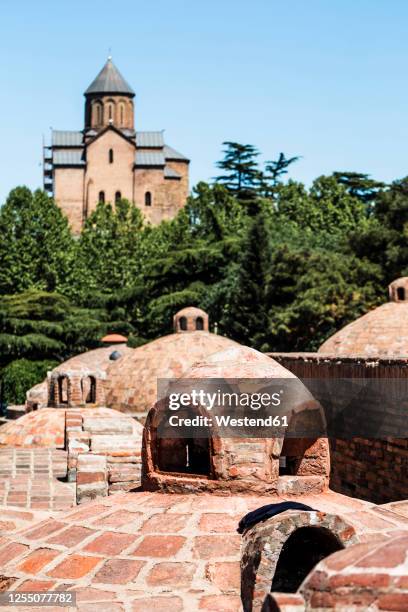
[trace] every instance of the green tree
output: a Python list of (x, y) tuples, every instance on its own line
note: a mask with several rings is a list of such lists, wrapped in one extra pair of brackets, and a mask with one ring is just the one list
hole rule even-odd
[(246, 233), (240, 244), (240, 251), (236, 263), (231, 264), (228, 270), (228, 280), (222, 280), (213, 293), (222, 304), (219, 315), (220, 330), (240, 342), (261, 350), (268, 346), (268, 304), (267, 300), (270, 275), (269, 220), (268, 210), (266, 206), (260, 204), (257, 213), (248, 222)]
[(4, 206), (0, 210), (0, 294), (11, 293), (34, 289), (50, 291), (63, 290), (73, 282), (72, 270), (75, 257), (75, 245), (69, 229), (68, 222), (55, 202), (39, 189), (33, 193), (27, 187), (18, 187), (11, 191)]
[(215, 165), (225, 173), (215, 178), (216, 182), (226, 187), (230, 193), (234, 194), (238, 199), (245, 200), (251, 199), (257, 195), (259, 186), (260, 176), (257, 160), (259, 153), (253, 145), (244, 145), (239, 143), (228, 141), (223, 142), (224, 150), (224, 158)]
[(380, 265), (383, 271), (385, 285), (400, 276), (408, 275), (408, 177), (395, 181), (389, 186), (378, 193), (373, 207), (373, 211), (370, 221), (362, 231), (354, 232), (350, 235), (350, 243), (357, 256), (361, 258), (365, 257)]
[(89, 217), (86, 222), (78, 243), (76, 273), (78, 280), (74, 287), (74, 291), (87, 300), (90, 294), (97, 292), (113, 294), (117, 291), (131, 287), (140, 276), (142, 268), (141, 248), (143, 228), (143, 218), (139, 209), (128, 201), (123, 199), (113, 207), (110, 203), (99, 202), (96, 209)]
[(2, 297), (0, 301), (0, 368), (17, 359), (28, 359), (33, 361), (44, 360), (54, 360), (61, 361), (76, 353), (98, 346), (100, 337), (106, 332), (106, 325), (103, 320), (104, 316), (104, 311), (93, 311), (72, 305), (67, 298), (58, 294), (32, 290), (23, 293)]
[(349, 232), (366, 224), (367, 218), (365, 206), (358, 198), (350, 195), (345, 187), (332, 176), (321, 176), (314, 181), (309, 191), (306, 190), (303, 184), (290, 181), (286, 184), (279, 187), (276, 200), (276, 207), (282, 223), (291, 222), (307, 231), (314, 233), (323, 231), (327, 234), (342, 234), (346, 237)]
[(270, 308), (268, 314), (271, 343), (270, 350), (283, 351), (316, 351), (326, 338), (371, 308), (377, 305), (381, 294), (382, 277), (381, 268), (367, 259), (356, 257), (348, 248), (343, 236), (337, 237), (332, 235), (329, 242), (326, 233), (322, 236), (304, 233), (302, 229), (293, 225), (272, 233), (271, 277), (269, 283), (269, 300)]
[(288, 173), (288, 167), (300, 159), (299, 155), (290, 158), (286, 158), (285, 154), (281, 152), (277, 160), (274, 160), (265, 162), (265, 170), (262, 176), (262, 194), (266, 197), (274, 197), (278, 184), (282, 182), (282, 177)]
[(10, 362), (0, 373), (0, 404), (25, 404), (26, 392), (35, 385), (43, 381), (48, 371), (59, 365), (57, 361), (31, 361), (27, 359), (21, 359)]
[(367, 205), (369, 212), (371, 209), (372, 205), (378, 197), (379, 193), (387, 186), (384, 183), (371, 179), (369, 175), (364, 173), (350, 172), (334, 172), (333, 175), (336, 180), (345, 187), (348, 193), (352, 196), (359, 199)]
[(155, 251), (151, 250), (147, 259), (150, 263), (144, 277), (146, 292), (150, 298), (145, 308), (146, 315), (139, 323), (141, 329), (145, 329), (149, 335), (153, 337), (171, 330), (171, 319), (175, 311), (184, 306), (191, 304), (208, 308), (210, 314), (213, 318), (212, 305), (208, 298), (211, 288), (221, 280), (230, 261), (238, 256), (241, 238), (244, 232), (248, 218), (244, 207), (221, 185), (210, 186), (205, 183), (199, 183), (188, 200), (187, 205), (172, 221), (163, 223), (158, 227), (153, 229)]

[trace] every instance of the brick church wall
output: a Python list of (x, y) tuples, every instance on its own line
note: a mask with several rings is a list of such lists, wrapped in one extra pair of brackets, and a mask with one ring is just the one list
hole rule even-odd
[[(105, 202), (115, 203), (115, 192), (120, 191), (122, 198), (133, 201), (133, 187), (132, 183), (134, 159), (134, 147), (129, 142), (112, 130), (108, 131), (97, 139), (87, 147), (87, 170), (85, 180), (87, 188), (87, 202), (88, 216), (95, 209), (98, 202), (100, 190), (105, 192)], [(113, 163), (109, 162), (109, 149), (113, 150)]]
[(77, 168), (59, 167), (54, 170), (54, 196), (64, 215), (68, 217), (72, 231), (77, 234), (81, 231), (83, 220), (84, 175), (84, 168)]
[[(348, 439), (330, 438), (331, 466), (330, 488), (338, 492), (379, 504), (408, 498), (408, 484), (406, 478), (408, 471), (408, 439), (395, 438), (382, 439), (356, 438)], [(292, 372), (302, 380), (315, 378), (326, 379), (347, 379), (352, 378), (403, 379), (408, 377), (408, 359), (381, 359), (329, 356), (310, 353), (291, 353), (281, 354), (271, 353), (270, 356)]]

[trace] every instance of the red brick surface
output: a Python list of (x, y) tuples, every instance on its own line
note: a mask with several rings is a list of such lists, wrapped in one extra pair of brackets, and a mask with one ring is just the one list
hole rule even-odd
[(195, 564), (187, 562), (162, 562), (156, 564), (147, 577), (147, 583), (151, 586), (162, 586), (185, 587), (183, 588), (190, 586), (196, 568)]
[(125, 559), (111, 559), (106, 561), (102, 567), (97, 573), (94, 579), (94, 582), (108, 584), (126, 584), (132, 581), (136, 578), (144, 564), (142, 561)]
[[(78, 595), (78, 612), (117, 610), (182, 610), (186, 612), (197, 610), (243, 612), (240, 600), (240, 537), (236, 533), (237, 520), (250, 510), (260, 506), (266, 500), (255, 496), (171, 495), (143, 492), (122, 494), (106, 498), (101, 502), (92, 502), (79, 509), (59, 514), (58, 519), (50, 518), (0, 540), (0, 554), (6, 562), (0, 566), (4, 588), (21, 590), (32, 587), (39, 590), (74, 589)], [(310, 577), (308, 596), (313, 605), (336, 606), (340, 600), (350, 609), (357, 604), (367, 607), (376, 602), (402, 612), (407, 591), (406, 572), (401, 564), (391, 568), (361, 567), (357, 565), (369, 558), (399, 562), (404, 537), (404, 507), (397, 505), (381, 514), (380, 534), (370, 528), (370, 515), (375, 526), (376, 509), (365, 503), (328, 492), (323, 495), (302, 498), (308, 504), (321, 510), (320, 517), (326, 512), (337, 512), (344, 515), (350, 523), (357, 522), (360, 536), (368, 538), (367, 542), (336, 553), (324, 561)], [(391, 554), (385, 554), (383, 549), (394, 542)], [(366, 515), (362, 525), (361, 514)]]
[(182, 547), (186, 541), (185, 537), (179, 536), (156, 536), (150, 535), (144, 537), (140, 545), (134, 550), (133, 554), (136, 556), (145, 557), (166, 557), (170, 558), (175, 556)]
[(46, 573), (52, 577), (66, 579), (76, 579), (81, 578), (87, 574), (101, 561), (101, 557), (85, 556), (78, 554), (74, 554), (67, 558), (54, 568)]

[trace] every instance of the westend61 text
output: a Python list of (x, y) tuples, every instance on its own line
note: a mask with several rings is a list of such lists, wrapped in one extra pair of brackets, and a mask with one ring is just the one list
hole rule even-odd
[(191, 418), (180, 417), (176, 415), (172, 415), (169, 419), (169, 425), (175, 427), (211, 427), (214, 419), (217, 427), (265, 427), (269, 428), (274, 427), (288, 427), (288, 416), (270, 416), (263, 418), (246, 417), (238, 418), (227, 416), (215, 415), (214, 417), (198, 416)]

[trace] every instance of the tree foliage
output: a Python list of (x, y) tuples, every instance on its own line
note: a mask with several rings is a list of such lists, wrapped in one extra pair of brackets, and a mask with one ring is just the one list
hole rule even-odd
[(0, 213), (0, 295), (34, 288), (47, 291), (64, 290), (73, 282), (74, 241), (69, 229), (68, 222), (55, 202), (39, 189), (32, 194), (27, 187), (19, 187), (11, 191)]
[(114, 206), (100, 202), (87, 221), (79, 238), (71, 235), (67, 220), (53, 200), (40, 191), (32, 193), (25, 187), (14, 188), (0, 212), (0, 376), (7, 381), (7, 401), (20, 401), (23, 395), (16, 378), (33, 381), (45, 363), (61, 361), (71, 355), (99, 345), (99, 339), (107, 330), (127, 334), (133, 347), (171, 331), (173, 313), (187, 304), (204, 308), (221, 333), (258, 349), (271, 351), (314, 350), (335, 331), (386, 299), (386, 285), (394, 278), (408, 273), (408, 178), (398, 180), (387, 186), (360, 172), (339, 172), (317, 178), (310, 187), (286, 177), (299, 156), (286, 157), (282, 152), (276, 160), (260, 165), (258, 151), (255, 146), (228, 141), (224, 142), (224, 158), (216, 165), (223, 171), (213, 184), (199, 183), (175, 218), (153, 227), (144, 221), (140, 209), (123, 199)]
[(26, 359), (18, 359), (11, 362), (1, 371), (0, 380), (0, 388), (1, 404), (24, 404), (26, 397), (26, 392), (35, 385), (43, 381), (46, 376), (47, 372), (51, 370), (58, 365), (58, 361), (34, 361)]
[(101, 335), (107, 328), (103, 321), (103, 313), (79, 307), (71, 304), (67, 297), (54, 293), (50, 293), (42, 291), (32, 290), (12, 295), (2, 296), (0, 303), (0, 367), (6, 365), (15, 359), (24, 359), (37, 360), (52, 359), (60, 361), (67, 358), (72, 354), (88, 348), (98, 346)]

